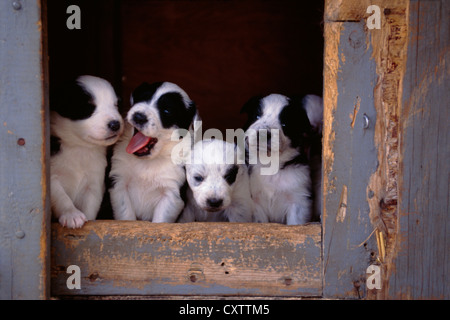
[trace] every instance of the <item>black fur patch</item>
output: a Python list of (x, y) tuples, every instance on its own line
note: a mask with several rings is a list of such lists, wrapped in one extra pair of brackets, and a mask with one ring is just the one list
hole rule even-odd
[(188, 183), (186, 180), (182, 186), (181, 186), (179, 190), (180, 196), (184, 203), (186, 204), (187, 202), (187, 195)]
[(76, 81), (71, 81), (64, 84), (59, 88), (52, 92), (50, 99), (50, 109), (56, 112), (63, 117), (73, 120), (83, 120), (89, 118), (94, 112), (96, 108), (93, 97), (89, 91), (80, 83)]
[[(169, 92), (162, 95), (158, 100), (156, 105), (159, 111), (161, 121), (164, 128), (170, 128), (175, 126), (182, 129), (188, 129), (196, 113), (196, 106), (194, 102), (190, 102), (187, 106), (185, 103), (183, 98), (179, 92)], [(158, 89), (165, 82), (157, 82), (150, 84), (145, 82), (136, 88), (132, 94), (134, 104), (141, 102), (150, 102)]]
[(115, 175), (110, 175), (108, 181), (106, 185), (107, 190), (113, 189), (115, 187), (118, 177)]
[(133, 100), (133, 104), (136, 104), (140, 102), (150, 102), (152, 98), (157, 90), (163, 83), (164, 82), (157, 82), (150, 84), (146, 82), (144, 82), (133, 91), (132, 96)]
[(160, 97), (157, 102), (157, 107), (159, 111), (161, 121), (164, 128), (170, 128), (174, 126), (187, 130), (192, 122), (194, 116), (196, 112), (195, 104), (192, 103), (188, 106), (186, 106), (183, 98), (180, 93), (176, 92), (168, 92)]
[(230, 186), (231, 185), (236, 181), (236, 180), (239, 169), (240, 168), (236, 165), (231, 165), (227, 170), (226, 175), (225, 173), (224, 178)]
[(312, 128), (310, 123), (306, 112), (303, 106), (303, 99), (291, 99), (288, 105), (285, 106), (279, 115), (279, 121), (282, 128), (283, 132), (291, 141), (291, 147), (293, 148), (302, 150), (308, 142), (309, 137), (311, 136)]

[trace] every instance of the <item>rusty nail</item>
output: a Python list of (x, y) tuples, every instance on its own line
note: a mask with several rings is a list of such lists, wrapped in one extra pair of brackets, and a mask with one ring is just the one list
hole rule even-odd
[(25, 139), (24, 138), (20, 138), (19, 140), (18, 138), (17, 144), (20, 146), (24, 146), (25, 144)]
[(21, 3), (19, 2), (21, 1), (16, 0), (12, 2), (12, 5), (15, 10), (20, 10), (22, 7)]
[(363, 128), (366, 129), (369, 127), (370, 120), (368, 116), (365, 113), (363, 116), (364, 123), (363, 124)]
[(197, 280), (197, 276), (194, 274), (193, 273), (190, 277), (190, 281), (192, 282), (196, 282)]
[(24, 231), (20, 230), (16, 232), (15, 235), (18, 239), (22, 239), (26, 236), (25, 235)]

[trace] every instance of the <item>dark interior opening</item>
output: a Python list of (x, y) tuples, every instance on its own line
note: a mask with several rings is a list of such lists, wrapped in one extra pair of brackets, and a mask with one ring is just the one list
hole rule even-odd
[[(241, 107), (251, 97), (258, 94), (279, 93), (289, 95), (311, 93), (322, 95), (323, 45), (323, 1), (275, 0), (165, 0), (88, 0), (66, 1), (48, 1), (49, 56), (50, 86), (82, 74), (92, 74), (109, 80), (123, 99), (123, 112), (129, 108), (129, 99), (131, 91), (142, 82), (171, 81), (181, 86), (197, 104), (203, 121), (203, 128), (233, 129), (241, 127), (245, 121), (245, 116), (240, 114)], [(65, 24), (70, 14), (65, 12), (70, 4), (77, 4), (81, 10), (81, 30), (69, 30)]]
[[(50, 90), (62, 82), (84, 74), (99, 76), (110, 81), (123, 101), (121, 111), (124, 116), (129, 107), (129, 97), (134, 88), (143, 82), (170, 81), (182, 87), (197, 104), (203, 123), (203, 129), (216, 128), (220, 130), (242, 128), (247, 116), (239, 114), (243, 104), (252, 96), (263, 94), (278, 93), (288, 95), (312, 94), (322, 95), (323, 83), (323, 19), (324, 1), (272, 0), (82, 0), (47, 1)], [(69, 5), (79, 5), (81, 12), (81, 29), (68, 30), (66, 23), (71, 14), (66, 12)], [(107, 197), (97, 218), (113, 218)]]

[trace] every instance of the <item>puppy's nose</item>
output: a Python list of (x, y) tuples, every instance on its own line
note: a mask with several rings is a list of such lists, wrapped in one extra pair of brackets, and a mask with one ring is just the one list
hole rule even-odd
[(219, 208), (223, 203), (223, 199), (214, 198), (211, 198), (207, 199), (207, 205), (212, 208)]
[(146, 115), (140, 112), (135, 112), (132, 119), (133, 121), (134, 122), (139, 125), (142, 125), (148, 122), (148, 119)]
[(111, 131), (115, 132), (119, 131), (121, 126), (120, 122), (116, 120), (113, 120), (108, 123), (108, 127)]

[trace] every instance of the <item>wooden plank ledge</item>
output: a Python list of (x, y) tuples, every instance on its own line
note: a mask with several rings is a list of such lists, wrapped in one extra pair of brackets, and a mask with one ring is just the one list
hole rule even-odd
[[(294, 296), (305, 297), (320, 296), (322, 292), (321, 247), (321, 225), (289, 226), (273, 224), (201, 223), (177, 224), (156, 224), (140, 221), (94, 221), (88, 223), (81, 229), (66, 229), (56, 223), (52, 224), (52, 263), (51, 268), (52, 296), (81, 295), (242, 295), (259, 296)], [(81, 271), (81, 289), (68, 289), (66, 283), (70, 275), (66, 271), (69, 265), (78, 265)]]

